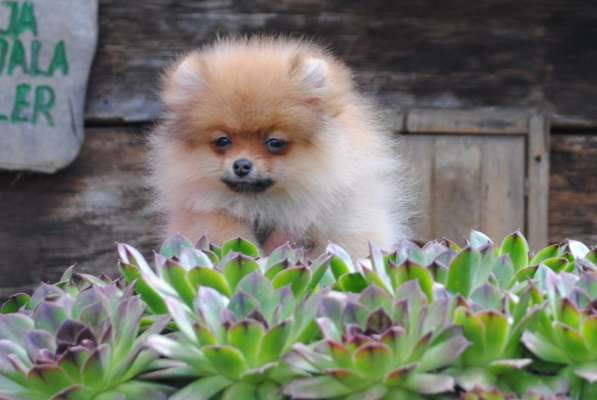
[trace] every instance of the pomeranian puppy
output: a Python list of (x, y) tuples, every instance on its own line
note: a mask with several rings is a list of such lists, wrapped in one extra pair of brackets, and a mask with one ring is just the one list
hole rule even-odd
[(196, 239), (205, 234), (214, 242), (222, 242), (239, 236), (259, 243), (266, 254), (288, 241), (304, 247), (315, 255), (323, 252), (329, 242), (337, 243), (355, 257), (367, 254), (369, 241), (387, 249), (407, 234), (404, 209), (405, 190), (400, 178), (400, 164), (395, 152), (392, 135), (368, 101), (355, 90), (351, 73), (347, 66), (322, 48), (308, 41), (267, 37), (221, 39), (188, 55), (167, 70), (163, 82), (162, 99), (166, 110), (162, 121), (150, 136), (150, 160), (151, 182), (157, 193), (156, 205), (166, 218), (166, 235), (177, 233)]

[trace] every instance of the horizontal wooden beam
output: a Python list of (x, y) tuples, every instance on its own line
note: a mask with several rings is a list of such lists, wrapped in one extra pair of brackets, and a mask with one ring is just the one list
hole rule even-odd
[(465, 110), (433, 109), (417, 109), (409, 111), (406, 116), (405, 133), (464, 134), (514, 135), (527, 135), (529, 130), (529, 113), (517, 110), (508, 110), (492, 108), (481, 108), (483, 109)]
[(522, 9), (518, 0), (488, 1), (462, 2), (461, 6), (429, 0), (409, 1), (357, 0), (335, 1), (266, 1), (249, 2), (222, 0), (201, 1), (183, 0), (158, 0), (134, 2), (118, 0), (100, 0), (100, 44), (89, 88), (87, 114), (88, 121), (104, 123), (108, 121), (145, 122), (157, 118), (161, 110), (156, 93), (161, 72), (165, 65), (181, 54), (213, 40), (218, 35), (271, 32), (312, 37), (326, 45), (353, 68), (358, 86), (389, 108), (474, 108), (487, 106), (521, 108), (538, 108), (549, 110), (552, 124), (558, 127), (597, 126), (597, 76), (594, 72), (597, 64), (597, 48), (593, 40), (597, 14), (597, 3), (584, 0), (557, 0), (528, 2)]

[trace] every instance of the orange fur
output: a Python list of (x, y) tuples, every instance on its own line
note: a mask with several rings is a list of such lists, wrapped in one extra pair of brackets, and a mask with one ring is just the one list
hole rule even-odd
[[(253, 228), (256, 222), (274, 230), (264, 247), (270, 251), (274, 241), (288, 239), (315, 244), (314, 253), (323, 251), (328, 242), (335, 242), (356, 256), (365, 255), (369, 240), (387, 248), (406, 234), (404, 204), (404, 187), (399, 178), (400, 164), (394, 153), (391, 132), (384, 128), (372, 106), (354, 89), (350, 71), (346, 66), (323, 49), (307, 41), (276, 38), (257, 37), (221, 40), (186, 56), (167, 71), (164, 80), (162, 97), (166, 110), (163, 120), (151, 135), (151, 182), (157, 193), (156, 206), (167, 218), (166, 234), (181, 233), (192, 238), (205, 234), (218, 243), (239, 235), (255, 241)], [(250, 179), (271, 179), (275, 184), (262, 193), (235, 193), (221, 179), (232, 177), (232, 164), (242, 157), (253, 162)], [(264, 142), (273, 137), (287, 141), (288, 147), (275, 155), (266, 149)], [(232, 142), (225, 150), (215, 145), (215, 140), (224, 135)]]

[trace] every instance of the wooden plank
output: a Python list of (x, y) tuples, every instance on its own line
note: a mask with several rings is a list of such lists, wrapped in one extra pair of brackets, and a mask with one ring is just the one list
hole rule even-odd
[(120, 241), (138, 246), (146, 252), (154, 246), (155, 222), (146, 201), (148, 193), (144, 187), (143, 174), (144, 143), (142, 135), (136, 129), (90, 129), (81, 156), (72, 166), (55, 175), (47, 176), (42, 175), (5, 173), (0, 175), (0, 197), (2, 201), (0, 239), (0, 298), (18, 289), (43, 280), (56, 281), (64, 269), (74, 263), (78, 263), (82, 271), (90, 273), (115, 272), (116, 261), (115, 242)]
[(597, 246), (597, 131), (593, 134), (576, 134), (572, 132), (565, 135), (551, 135), (551, 171), (549, 205), (549, 242), (559, 242), (567, 238), (571, 238), (583, 241), (588, 245)]
[(272, 32), (312, 37), (331, 46), (333, 51), (354, 67), (359, 85), (391, 108), (465, 108), (485, 106), (510, 107), (536, 107), (553, 110), (553, 122), (559, 126), (597, 126), (597, 76), (594, 71), (597, 60), (596, 33), (597, 3), (584, 0), (554, 0), (530, 2), (523, 7), (515, 0), (440, 3), (431, 0), (392, 2), (377, 0), (365, 2), (355, 0), (283, 1), (262, 0), (253, 2), (220, 0), (204, 1), (155, 0), (140, 2), (124, 2), (120, 0), (100, 0), (100, 44), (89, 92), (87, 116), (89, 120), (147, 121), (155, 118), (161, 111), (156, 97), (157, 79), (164, 65), (181, 53), (213, 39), (218, 34)]
[(548, 244), (548, 225), (549, 177), (549, 125), (544, 114), (535, 114), (530, 117), (527, 156), (528, 167), (527, 172), (528, 179), (527, 183), (528, 187), (527, 230), (527, 238), (531, 247), (538, 250)]
[(525, 228), (525, 178), (524, 174), (525, 168), (525, 137), (506, 137), (484, 136), (481, 148), (482, 158), (481, 167), (482, 190), (479, 200), (481, 204), (481, 230), (495, 240), (501, 240), (508, 234), (517, 230), (524, 232)]
[(471, 110), (414, 109), (408, 112), (406, 120), (406, 133), (469, 134), (477, 135), (484, 134), (506, 135), (511, 134), (526, 135), (528, 131), (528, 117), (526, 113), (518, 110), (510, 110), (490, 108), (482, 108)]
[(434, 236), (439, 237), (444, 236), (459, 241), (468, 236), (470, 229), (481, 229), (481, 204), (480, 200), (481, 186), (481, 147), (483, 138), (471, 136), (451, 136), (443, 135), (435, 138), (434, 145), (434, 161), (432, 173), (432, 181), (431, 212), (430, 217)]
[(435, 145), (434, 145), (435, 137), (428, 135), (409, 135), (401, 137), (399, 143), (400, 153), (403, 157), (406, 170), (406, 173), (412, 177), (415, 195), (414, 200), (415, 217), (412, 223), (413, 238), (421, 240), (431, 240), (434, 236), (432, 224), (430, 217), (432, 211), (431, 202), (433, 190), (432, 185)]

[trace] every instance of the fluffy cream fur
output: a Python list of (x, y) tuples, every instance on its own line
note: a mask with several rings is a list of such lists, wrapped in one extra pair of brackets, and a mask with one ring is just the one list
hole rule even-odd
[[(186, 56), (167, 71), (164, 81), (162, 97), (166, 110), (163, 120), (152, 133), (150, 161), (151, 182), (157, 193), (156, 205), (166, 218), (166, 235), (180, 233), (195, 239), (204, 234), (217, 243), (240, 235), (253, 241), (255, 222), (275, 229), (270, 239), (263, 244), (267, 252), (286, 239), (315, 244), (312, 253), (320, 253), (330, 241), (342, 246), (354, 256), (366, 255), (369, 240), (387, 249), (406, 234), (405, 188), (392, 136), (370, 103), (354, 89), (351, 73), (346, 66), (323, 49), (307, 41), (278, 38), (257, 37), (220, 40)], [(231, 174), (232, 163), (240, 157), (251, 159), (256, 175), (273, 179), (274, 185), (263, 193), (235, 193), (220, 180)], [(270, 137), (282, 138), (290, 143), (285, 154), (268, 154), (262, 143)], [(214, 140), (223, 135), (229, 136), (234, 144), (223, 153), (214, 148)]]

